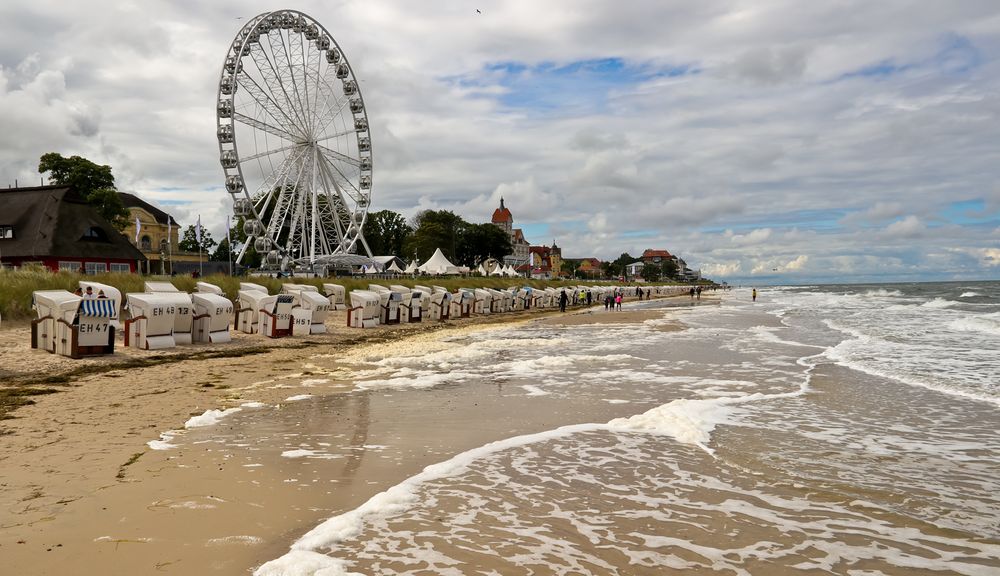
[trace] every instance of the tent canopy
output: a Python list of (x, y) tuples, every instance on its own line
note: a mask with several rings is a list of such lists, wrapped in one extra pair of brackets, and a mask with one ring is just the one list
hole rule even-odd
[(417, 268), (419, 271), (426, 274), (460, 274), (459, 268), (453, 264), (445, 257), (440, 248), (437, 248), (431, 258)]

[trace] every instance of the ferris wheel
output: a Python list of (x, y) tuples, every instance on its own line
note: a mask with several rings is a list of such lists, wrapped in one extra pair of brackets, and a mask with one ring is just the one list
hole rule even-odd
[(366, 263), (370, 260), (357, 254), (361, 246), (370, 258), (371, 254), (361, 233), (370, 204), (372, 181), (372, 147), (367, 113), (358, 82), (342, 50), (327, 30), (310, 16), (292, 9), (259, 14), (242, 27), (229, 48), (221, 71), (217, 96), (217, 132), (221, 163), (237, 220), (242, 220), (247, 239), (236, 260), (242, 262), (251, 244), (268, 268), (299, 268)]

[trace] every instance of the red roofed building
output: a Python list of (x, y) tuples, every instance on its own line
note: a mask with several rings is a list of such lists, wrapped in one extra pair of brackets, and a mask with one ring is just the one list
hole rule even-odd
[(645, 264), (659, 264), (666, 260), (672, 260), (675, 258), (666, 250), (662, 250), (646, 249), (643, 253), (641, 259)]
[(500, 207), (495, 210), (492, 217), (492, 223), (506, 232), (509, 236), (513, 249), (513, 253), (504, 257), (504, 264), (509, 264), (517, 267), (527, 265), (529, 257), (529, 244), (524, 237), (523, 232), (520, 228), (513, 228), (513, 217), (509, 209), (505, 207), (503, 197), (500, 200)]
[(512, 230), (513, 218), (510, 210), (505, 207), (503, 198), (501, 196), (500, 203), (500, 207), (495, 210), (492, 216), (492, 223), (502, 228), (506, 232), (510, 234)]

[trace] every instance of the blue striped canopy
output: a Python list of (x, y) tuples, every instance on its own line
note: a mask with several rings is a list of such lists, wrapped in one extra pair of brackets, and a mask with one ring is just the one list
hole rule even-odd
[(117, 314), (117, 302), (113, 299), (85, 299), (81, 301), (79, 312), (80, 316), (107, 318), (114, 318)]

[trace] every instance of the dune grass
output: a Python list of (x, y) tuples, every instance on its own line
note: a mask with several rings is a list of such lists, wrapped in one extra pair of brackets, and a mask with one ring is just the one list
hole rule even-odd
[[(228, 298), (236, 300), (240, 282), (253, 282), (267, 287), (272, 294), (280, 291), (283, 283), (311, 284), (322, 290), (323, 283), (333, 283), (343, 285), (347, 291), (367, 288), (370, 283), (388, 286), (394, 284), (411, 287), (415, 285), (440, 286), (452, 291), (462, 288), (483, 287), (498, 289), (525, 286), (536, 288), (574, 286), (581, 281), (567, 281), (528, 280), (521, 278), (486, 277), (408, 277), (388, 279), (384, 278), (351, 277), (321, 278), (274, 278), (263, 276), (235, 277), (224, 275), (212, 275), (197, 279), (190, 276), (145, 276), (123, 273), (109, 273), (94, 275), (84, 275), (73, 272), (52, 272), (47, 269), (38, 267), (23, 267), (18, 270), (0, 270), (0, 317), (6, 322), (27, 322), (35, 318), (35, 314), (31, 309), (32, 293), (37, 290), (75, 290), (80, 280), (93, 281), (113, 286), (124, 294), (144, 291), (144, 282), (149, 281), (169, 281), (181, 291), (194, 292), (198, 281), (203, 281), (221, 287)], [(608, 285), (615, 283), (599, 281), (587, 284)]]

